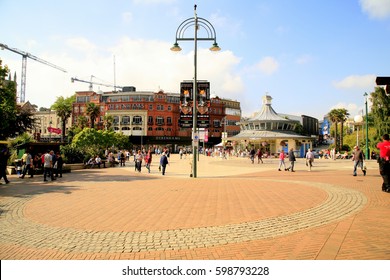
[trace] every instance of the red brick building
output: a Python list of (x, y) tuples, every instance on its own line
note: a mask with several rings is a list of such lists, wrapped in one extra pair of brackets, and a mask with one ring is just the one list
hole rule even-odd
[[(73, 124), (76, 124), (79, 117), (84, 116), (90, 121), (86, 112), (87, 104), (90, 102), (95, 103), (100, 109), (100, 115), (95, 121), (95, 129), (104, 129), (104, 115), (111, 115), (114, 121), (112, 126), (114, 130), (129, 136), (132, 143), (139, 145), (148, 145), (169, 144), (178, 146), (191, 145), (192, 128), (180, 128), (179, 123), (180, 111), (179, 106), (180, 98), (179, 93), (152, 92), (136, 91), (134, 87), (129, 87), (120, 92), (111, 92), (97, 93), (93, 91), (88, 91), (76, 92), (76, 101), (73, 105)], [(226, 100), (217, 97), (211, 98), (210, 117), (210, 126), (208, 129), (208, 141), (205, 146), (215, 145), (221, 142), (222, 132), (226, 132), (230, 135), (234, 135), (239, 133), (239, 121), (241, 116), (240, 103), (236, 101)], [(229, 114), (233, 110), (235, 114)]]

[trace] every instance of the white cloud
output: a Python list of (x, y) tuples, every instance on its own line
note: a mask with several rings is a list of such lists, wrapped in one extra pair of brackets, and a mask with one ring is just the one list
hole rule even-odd
[(339, 89), (370, 89), (374, 88), (376, 76), (371, 74), (369, 75), (361, 75), (363, 76), (356, 75), (352, 75), (347, 77), (340, 81), (335, 81), (333, 82), (333, 86)]
[(95, 45), (89, 41), (85, 38), (81, 37), (76, 37), (78, 38), (71, 38), (67, 40), (66, 44), (70, 47), (76, 50), (81, 51), (87, 53), (96, 51), (97, 49), (96, 45)]
[(360, 0), (360, 4), (364, 12), (368, 13), (368, 15), (372, 18), (383, 19), (389, 17), (390, 17), (390, 1), (388, 0)]
[[(178, 53), (170, 51), (171, 43), (154, 40), (135, 40), (125, 37), (108, 49), (98, 49), (94, 43), (80, 37), (67, 40), (68, 49), (66, 53), (34, 53), (39, 57), (43, 59), (66, 69), (69, 73), (64, 73), (58, 70), (38, 62), (29, 62), (27, 68), (26, 100), (41, 107), (48, 107), (52, 105), (58, 96), (70, 96), (76, 91), (88, 91), (88, 83), (77, 82), (71, 83), (71, 77), (76, 77), (89, 82), (91, 75), (96, 77), (92, 81), (101, 83), (114, 85), (114, 69), (113, 58), (115, 54), (116, 86), (135, 86), (138, 91), (153, 91), (161, 89), (167, 92), (179, 92), (180, 82), (184, 80), (191, 80), (194, 76), (194, 52), (190, 46), (188, 52), (184, 50)], [(205, 48), (198, 48), (198, 65), (197, 69), (198, 79), (210, 80), (211, 86), (211, 93), (227, 98), (238, 99), (244, 88), (242, 79), (236, 72), (236, 68), (240, 61), (231, 51), (212, 52)], [(20, 60), (16, 59), (10, 66), (13, 72), (16, 71), (20, 82)], [(93, 89), (107, 91), (114, 89), (94, 84)]]
[(363, 106), (358, 106), (357, 104), (353, 103), (346, 103), (340, 102), (330, 108), (328, 111), (329, 112), (333, 109), (345, 109), (348, 111), (350, 119), (357, 115), (361, 115), (362, 114)]
[(254, 66), (264, 74), (269, 75), (271, 75), (276, 72), (279, 68), (279, 64), (277, 60), (275, 58), (271, 57), (265, 57), (258, 63)]
[(130, 12), (125, 12), (123, 13), (122, 14), (122, 20), (124, 23), (128, 23), (132, 21), (133, 17), (133, 14)]
[(313, 57), (310, 55), (308, 54), (304, 54), (306, 55), (303, 55), (299, 57), (296, 59), (296, 63), (301, 65), (309, 63), (313, 60)]

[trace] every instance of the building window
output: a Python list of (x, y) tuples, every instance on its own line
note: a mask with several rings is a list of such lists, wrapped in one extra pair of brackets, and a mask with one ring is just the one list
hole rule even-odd
[(149, 110), (153, 110), (153, 105), (151, 104), (149, 104)]
[(137, 125), (142, 124), (142, 117), (140, 116), (133, 116), (133, 124)]
[(172, 111), (172, 108), (169, 104), (168, 109), (168, 111)]
[(133, 131), (141, 131), (142, 129), (142, 127), (133, 127)]
[(154, 129), (152, 127), (148, 127), (148, 131), (152, 131)]
[(167, 124), (172, 124), (172, 118), (171, 117), (167, 117)]
[(163, 125), (164, 123), (164, 118), (162, 117), (156, 117), (156, 124), (159, 125)]
[(151, 125), (153, 124), (153, 116), (148, 116), (148, 124)]
[(130, 117), (128, 116), (123, 116), (122, 119), (122, 123), (123, 125), (127, 125), (130, 124)]
[(118, 124), (119, 122), (119, 117), (118, 116), (114, 116), (113, 119), (113, 124)]
[(154, 130), (159, 131), (164, 131), (164, 128), (160, 127), (158, 127)]

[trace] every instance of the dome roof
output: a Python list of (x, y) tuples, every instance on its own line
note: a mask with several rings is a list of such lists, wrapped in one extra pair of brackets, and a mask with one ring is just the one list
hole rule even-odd
[(278, 115), (272, 107), (271, 105), (272, 97), (268, 95), (266, 95), (262, 98), (263, 102), (263, 103), (261, 111), (254, 114), (255, 115), (248, 120), (249, 121), (265, 121), (263, 120), (272, 121), (286, 121), (286, 119)]

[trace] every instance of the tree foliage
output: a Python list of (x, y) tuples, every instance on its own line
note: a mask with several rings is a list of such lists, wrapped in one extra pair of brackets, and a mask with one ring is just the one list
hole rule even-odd
[(54, 104), (51, 107), (51, 109), (56, 111), (57, 116), (61, 119), (62, 125), (62, 139), (66, 138), (65, 137), (66, 129), (66, 124), (67, 120), (71, 117), (72, 111), (72, 105), (75, 101), (76, 98), (74, 94), (73, 96), (66, 98), (62, 97), (62, 96), (58, 97)]
[(91, 126), (89, 127), (94, 128), (96, 118), (100, 115), (100, 110), (99, 105), (98, 107), (95, 103), (89, 102), (91, 103), (87, 103), (87, 107), (86, 111), (90, 118), (90, 122)]
[(0, 114), (1, 118), (0, 125), (0, 139), (6, 139), (9, 137), (13, 137), (23, 133), (33, 128), (34, 126), (34, 121), (32, 112), (21, 107), (17, 105), (16, 98), (16, 83), (10, 80), (6, 80), (7, 75), (9, 71), (7, 66), (3, 67), (0, 59)]
[(374, 141), (380, 141), (382, 135), (386, 133), (390, 133), (390, 96), (386, 95), (385, 90), (381, 87), (376, 87), (374, 92), (370, 93), (370, 101), (372, 102), (371, 113), (373, 124), (376, 130), (376, 136), (374, 137)]
[(120, 148), (120, 149), (128, 147), (129, 143), (128, 137), (122, 134), (117, 133), (111, 130), (97, 130), (93, 128), (84, 128), (82, 131), (74, 136), (72, 142), (71, 146), (80, 148), (89, 157), (99, 154), (100, 156), (103, 150), (113, 147)]

